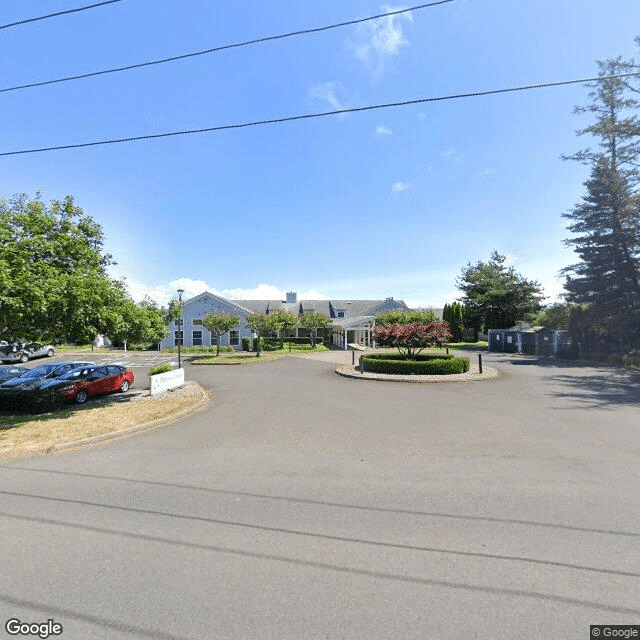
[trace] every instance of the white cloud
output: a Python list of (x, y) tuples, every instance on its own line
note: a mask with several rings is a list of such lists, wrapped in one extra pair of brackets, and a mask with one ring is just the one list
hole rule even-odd
[[(414, 21), (411, 12), (401, 14), (389, 16), (361, 24), (358, 28), (358, 41), (352, 45), (356, 58), (362, 61), (375, 75), (379, 75), (384, 69), (388, 58), (397, 56), (401, 47), (409, 44), (403, 32), (403, 22), (410, 24)], [(391, 7), (382, 5), (382, 12), (388, 12), (397, 10), (401, 7)]]
[[(148, 286), (143, 283), (129, 279), (125, 280), (129, 293), (137, 302), (148, 296), (161, 305), (167, 305), (170, 300), (177, 297), (177, 289), (184, 289), (183, 299), (188, 299), (206, 291), (227, 299), (263, 299), (282, 300), (286, 299), (286, 292), (275, 285), (267, 284), (259, 284), (255, 287), (246, 289), (240, 288), (228, 288), (218, 289), (203, 280), (183, 277), (162, 285)], [(310, 289), (296, 293), (299, 300), (310, 299), (326, 299), (326, 295), (313, 289)]]
[(455, 147), (451, 147), (442, 153), (442, 156), (445, 160), (459, 164), (463, 161), (463, 156)]
[(378, 125), (375, 131), (377, 135), (384, 136), (389, 136), (393, 134), (393, 131), (388, 127), (384, 125)]
[(401, 193), (406, 191), (412, 187), (412, 183), (405, 182), (401, 181), (397, 181), (392, 184), (391, 193)]
[(348, 108), (348, 104), (339, 96), (345, 94), (345, 89), (342, 83), (330, 81), (322, 84), (311, 87), (308, 92), (309, 97), (317, 101), (327, 103), (332, 110), (342, 110)]
[(477, 175), (479, 177), (487, 177), (491, 176), (495, 174), (495, 168), (493, 167), (487, 167), (479, 172)]

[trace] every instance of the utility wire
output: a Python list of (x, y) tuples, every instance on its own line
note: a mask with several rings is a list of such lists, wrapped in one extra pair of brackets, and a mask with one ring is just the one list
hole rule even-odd
[(37, 17), (26, 19), (11, 23), (0, 25), (0, 29), (4, 29), (28, 23), (42, 20), (58, 16), (82, 11), (104, 5), (122, 1), (120, 0), (106, 0), (104, 1), (85, 6), (53, 13)]
[(610, 79), (640, 76), (640, 72), (632, 72), (623, 74), (619, 74), (529, 85), (507, 88), (455, 94), (444, 96), (425, 98), (334, 110), (239, 123), (187, 130), (88, 142), (11, 151), (5, 152), (0, 152), (0, 157), (44, 152), (114, 144), (169, 137), (213, 132), (312, 119), (344, 114), (361, 112), (435, 102), (516, 92), (585, 83)]
[(358, 24), (365, 22), (449, 3), (455, 0), (439, 0), (437, 1), (357, 19), (342, 22), (320, 27), (304, 29), (277, 35), (264, 37), (215, 47), (165, 58), (91, 72), (54, 79), (4, 88), (0, 89), (1, 93), (48, 85), (141, 68), (195, 57), (219, 52), (230, 49), (238, 48), (278, 40), (302, 35), (306, 35)]

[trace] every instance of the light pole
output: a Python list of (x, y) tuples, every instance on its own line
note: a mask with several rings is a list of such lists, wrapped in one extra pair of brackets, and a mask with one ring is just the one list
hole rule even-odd
[(178, 289), (177, 291), (179, 295), (179, 306), (178, 329), (178, 363), (180, 369), (181, 367), (181, 349), (182, 335), (181, 326), (182, 304), (182, 293), (185, 291), (182, 289)]

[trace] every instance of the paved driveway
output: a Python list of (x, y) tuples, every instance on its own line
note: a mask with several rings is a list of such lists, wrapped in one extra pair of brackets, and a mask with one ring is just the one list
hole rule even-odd
[(34, 621), (55, 620), (64, 626), (63, 638), (350, 638), (519, 638), (588, 639), (589, 624), (637, 622), (640, 615), (638, 588), (640, 581), (640, 397), (638, 381), (606, 368), (565, 366), (524, 357), (486, 355), (484, 361), (504, 372), (497, 380), (464, 384), (412, 385), (338, 378), (330, 362), (295, 357), (245, 366), (187, 367), (187, 375), (213, 390), (213, 406), (180, 423), (89, 450), (15, 462), (0, 469), (2, 581), (0, 588), (0, 617)]

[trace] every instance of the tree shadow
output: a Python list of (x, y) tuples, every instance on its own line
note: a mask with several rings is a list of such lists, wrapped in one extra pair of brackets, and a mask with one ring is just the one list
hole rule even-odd
[(611, 410), (624, 405), (640, 407), (640, 374), (622, 369), (609, 368), (596, 375), (581, 375), (561, 374), (550, 376), (549, 380), (559, 386), (553, 393), (555, 397), (575, 400), (581, 404)]

